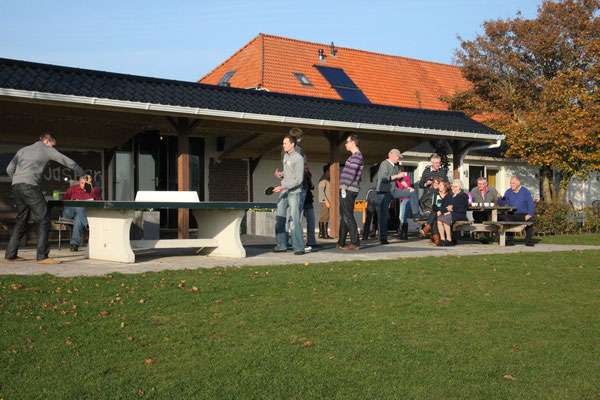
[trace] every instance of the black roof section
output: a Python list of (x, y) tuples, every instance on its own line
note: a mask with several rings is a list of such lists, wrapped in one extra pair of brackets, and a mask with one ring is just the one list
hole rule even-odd
[(250, 89), (243, 89), (181, 81), (146, 77), (37, 63), (0, 58), (0, 89), (10, 89), (136, 102), (216, 110), (313, 119), (428, 129), (436, 130), (501, 135), (501, 133), (467, 117), (463, 113), (455, 112), (405, 108), (372, 104), (356, 103), (340, 100), (284, 94)]

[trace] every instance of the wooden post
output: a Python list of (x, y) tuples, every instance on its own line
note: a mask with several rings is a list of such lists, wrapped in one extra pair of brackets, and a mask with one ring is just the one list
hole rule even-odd
[[(187, 118), (179, 118), (176, 120), (171, 117), (166, 117), (170, 124), (174, 127), (178, 134), (178, 159), (177, 163), (178, 167), (178, 191), (190, 191), (189, 178), (189, 133), (199, 124), (201, 120), (194, 120), (191, 124)], [(178, 239), (185, 239), (189, 238), (189, 209), (178, 209)]]
[[(189, 132), (182, 132), (178, 134), (178, 191), (189, 191)], [(178, 209), (178, 239), (189, 239), (189, 209)]]
[(345, 141), (348, 134), (342, 134), (338, 132), (333, 132), (325, 132), (324, 135), (328, 140), (330, 145), (330, 185), (331, 191), (330, 224), (330, 235), (334, 237), (339, 237), (339, 221), (340, 215), (339, 211), (340, 207), (339, 196), (340, 187), (339, 189), (340, 165), (339, 160), (340, 156), (339, 151), (339, 147), (342, 141)]

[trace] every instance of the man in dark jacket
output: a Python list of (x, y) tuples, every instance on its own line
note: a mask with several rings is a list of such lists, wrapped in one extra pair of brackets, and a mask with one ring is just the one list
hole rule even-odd
[(40, 138), (38, 142), (20, 149), (8, 165), (7, 172), (12, 181), (12, 189), (17, 211), (17, 221), (8, 243), (5, 254), (5, 261), (25, 261), (22, 257), (17, 256), (19, 244), (26, 230), (30, 214), (34, 214), (38, 221), (37, 262), (41, 264), (59, 264), (60, 261), (49, 258), (48, 234), (50, 229), (50, 215), (45, 198), (40, 188), (43, 174), (47, 164), (51, 159), (73, 170), (80, 176), (87, 176), (83, 169), (74, 161), (54, 149), (56, 138), (51, 133), (45, 133)]

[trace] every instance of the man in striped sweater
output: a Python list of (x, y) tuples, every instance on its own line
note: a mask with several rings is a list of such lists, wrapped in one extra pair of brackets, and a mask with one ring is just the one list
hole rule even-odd
[[(359, 139), (357, 135), (353, 134), (347, 138), (345, 145), (346, 149), (352, 154), (346, 161), (340, 176), (340, 217), (339, 238), (335, 248), (341, 248), (345, 250), (358, 250), (360, 245), (357, 225), (354, 216), (354, 203), (360, 189), (360, 184), (364, 162), (362, 154), (359, 149)], [(351, 243), (346, 245), (346, 236), (349, 232)]]

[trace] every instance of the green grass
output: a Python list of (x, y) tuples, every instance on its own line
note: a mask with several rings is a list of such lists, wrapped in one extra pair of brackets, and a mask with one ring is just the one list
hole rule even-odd
[(0, 399), (130, 399), (137, 398), (182, 399), (392, 399), (502, 398), (600, 398), (600, 251), (575, 251), (555, 253), (527, 253), (519, 254), (235, 268), (73, 278), (69, 279), (48, 276), (0, 276)]
[(600, 245), (600, 234), (579, 234), (577, 235), (564, 235), (544, 236), (535, 238), (539, 243), (546, 244), (573, 245)]

